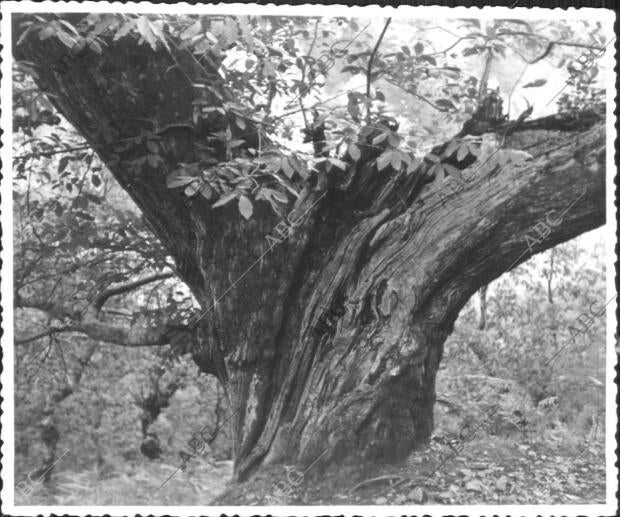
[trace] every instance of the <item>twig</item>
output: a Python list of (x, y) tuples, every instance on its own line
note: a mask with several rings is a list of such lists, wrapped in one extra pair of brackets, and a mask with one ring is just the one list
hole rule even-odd
[[(387, 18), (387, 19), (383, 29), (369, 58), (367, 70), (366, 96), (368, 100), (370, 97), (370, 91), (372, 80), (371, 81), (372, 68), (375, 57), (381, 43), (388, 27), (391, 22), (391, 17)], [(370, 123), (370, 114), (371, 116), (370, 104), (368, 107), (366, 118), (367, 123)]]
[(476, 37), (477, 36), (468, 35), (467, 36), (463, 36), (459, 38), (451, 45), (445, 49), (441, 51), (425, 54), (418, 56), (418, 58), (435, 56), (436, 55), (446, 54), (446, 53), (457, 45), (457, 44), (466, 39), (472, 39)]
[[(303, 64), (301, 72), (301, 79), (299, 87), (301, 89), (305, 89), (305, 80), (306, 68), (308, 60), (311, 56), (315, 45), (318, 33), (318, 29), (320, 18), (317, 18), (314, 29), (314, 33), (313, 38), (307, 54), (306, 59), (303, 60)], [(307, 117), (303, 102), (303, 93), (300, 89), (299, 102), (303, 117), (306, 128), (309, 128), (308, 120)]]
[(503, 31), (497, 35), (502, 36), (508, 35), (511, 36), (520, 36), (533, 37), (546, 40), (549, 42), (542, 54), (532, 60), (524, 60), (529, 64), (534, 64), (548, 56), (555, 45), (582, 48), (587, 48), (593, 51), (603, 51), (606, 47), (583, 43), (569, 42), (558, 40), (549, 41), (547, 37), (538, 34), (519, 31)]
[(517, 86), (521, 80), (525, 72), (529, 66), (529, 63), (526, 63), (526, 64), (522, 71), (517, 80), (514, 84), (510, 92), (508, 97), (507, 116), (508, 120), (510, 119), (511, 103), (512, 96)]
[(400, 476), (394, 475), (385, 475), (374, 478), (365, 480), (359, 483), (350, 490), (350, 494), (355, 491), (364, 486), (375, 483), (383, 481), (388, 481), (395, 480), (400, 482), (404, 479)]

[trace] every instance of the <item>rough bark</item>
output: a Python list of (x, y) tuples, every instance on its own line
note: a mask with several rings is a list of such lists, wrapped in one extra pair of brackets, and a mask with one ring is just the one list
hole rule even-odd
[[(557, 123), (557, 118), (527, 125), (534, 137), (550, 139), (526, 165), (470, 175), (469, 183), (453, 183), (440, 192), (418, 182), (428, 165), (415, 176), (391, 170), (378, 175), (370, 159), (351, 167), (345, 180), (326, 191), (308, 191), (295, 208), (296, 220), (284, 241), (270, 249), (266, 240), (279, 222), (268, 206), (257, 205), (252, 220), (240, 220), (234, 207), (213, 209), (203, 198), (190, 199), (166, 187), (165, 177), (180, 162), (191, 162), (193, 150), (187, 135), (165, 135), (169, 152), (159, 169), (139, 170), (126, 164), (141, 151), (137, 146), (121, 153), (101, 132), (102, 120), (112, 120), (116, 140), (130, 138), (143, 129), (139, 120), (150, 117), (161, 127), (190, 118), (192, 93), (188, 79), (175, 68), (175, 60), (165, 49), (155, 52), (126, 38), (109, 44), (102, 54), (84, 55), (66, 75), (54, 74), (45, 64), (54, 62), (65, 51), (60, 44), (28, 38), (15, 50), (17, 57), (40, 65), (38, 84), (45, 85), (59, 111), (83, 134), (136, 203), (177, 264), (178, 274), (191, 288), (206, 312), (198, 328), (201, 350), (194, 357), (203, 370), (215, 373), (224, 384), (231, 407), (235, 474), (242, 479), (263, 463), (283, 461), (308, 465), (321, 455), (319, 466), (345, 460), (387, 460), (400, 458), (431, 435), (435, 377), (444, 343), (462, 306), (475, 291), (531, 256), (605, 223), (604, 127), (594, 119), (582, 124)], [(555, 221), (561, 220), (535, 248), (529, 247), (525, 237), (540, 221)], [(119, 87), (121, 74), (132, 84), (133, 94)]]

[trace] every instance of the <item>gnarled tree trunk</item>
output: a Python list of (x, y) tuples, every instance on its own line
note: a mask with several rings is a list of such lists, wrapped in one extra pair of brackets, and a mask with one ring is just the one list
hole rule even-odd
[[(256, 204), (254, 217), (246, 222), (229, 206), (214, 209), (200, 196), (191, 199), (166, 187), (166, 176), (180, 164), (191, 162), (193, 150), (188, 134), (165, 133), (160, 141), (167, 150), (164, 162), (156, 168), (136, 167), (131, 161), (145, 153), (144, 141), (125, 149), (113, 142), (132, 138), (144, 128), (144, 119), (152, 119), (159, 128), (190, 118), (193, 93), (186, 74), (167, 50), (155, 51), (128, 38), (109, 43), (100, 56), (92, 50), (75, 59), (70, 70), (60, 74), (48, 67), (68, 51), (60, 43), (31, 36), (15, 48), (16, 57), (38, 64), (38, 80), (62, 114), (85, 136), (141, 210), (176, 262), (179, 276), (187, 283), (205, 310), (195, 330), (199, 344), (193, 356), (203, 371), (217, 375), (224, 385), (230, 403), (236, 476), (245, 477), (262, 464), (283, 461), (307, 466), (321, 455), (320, 464), (359, 459), (374, 460), (400, 458), (429, 437), (432, 429), (435, 378), (444, 343), (462, 306), (475, 291), (531, 256), (605, 223), (604, 126), (590, 119), (572, 125), (564, 121), (554, 130), (554, 118), (529, 125), (535, 138), (549, 139), (525, 165), (468, 176), (469, 182), (453, 183), (441, 193), (426, 185), (420, 192), (415, 177), (391, 170), (378, 175), (370, 158), (351, 168), (348, 184), (321, 190), (305, 189), (285, 227), (266, 204)], [(133, 89), (121, 88), (121, 76)], [(526, 234), (540, 241), (534, 247)]]

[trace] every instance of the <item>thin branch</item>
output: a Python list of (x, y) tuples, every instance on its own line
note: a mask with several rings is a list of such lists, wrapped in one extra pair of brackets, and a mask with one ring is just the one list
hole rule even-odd
[(148, 328), (120, 327), (97, 320), (91, 313), (80, 322), (68, 326), (54, 327), (23, 339), (16, 339), (14, 342), (16, 346), (21, 346), (45, 337), (51, 337), (57, 334), (67, 332), (74, 332), (83, 334), (95, 340), (124, 347), (144, 347), (161, 346), (168, 342), (169, 334), (186, 331), (191, 335), (187, 337), (191, 340), (194, 334), (189, 327), (182, 325), (168, 325), (164, 323), (155, 327)]
[(54, 327), (47, 330), (26, 338), (20, 339), (15, 339), (14, 344), (17, 346), (27, 344), (36, 340), (59, 333), (76, 331), (75, 327), (71, 326), (65, 326), (61, 327)]
[(404, 477), (397, 475), (385, 475), (377, 477), (371, 479), (367, 479), (359, 483), (353, 487), (349, 492), (352, 493), (359, 489), (368, 485), (380, 482), (389, 482), (390, 484), (394, 481), (401, 481)]
[(483, 71), (480, 81), (479, 85), (478, 98), (478, 106), (480, 106), (483, 100), (487, 93), (487, 88), (489, 75), (491, 66), (493, 59), (493, 54), (491, 50), (487, 50), (487, 54)]
[(57, 154), (82, 150), (92, 149), (92, 145), (88, 144), (75, 147), (68, 148), (58, 149), (51, 151), (34, 151), (31, 153), (20, 155), (14, 157), (15, 160), (24, 160), (32, 158), (47, 157)]
[(456, 46), (457, 44), (466, 39), (472, 39), (476, 37), (477, 36), (468, 35), (459, 38), (451, 45), (445, 49), (441, 51), (425, 54), (418, 56), (419, 58), (445, 54)]
[(532, 37), (546, 40), (548, 43), (544, 51), (537, 57), (532, 60), (527, 60), (523, 55), (519, 54), (525, 62), (531, 65), (540, 61), (549, 55), (554, 46), (564, 46), (578, 48), (586, 48), (592, 51), (604, 51), (607, 47), (583, 43), (569, 42), (558, 40), (549, 41), (547, 37), (539, 34), (520, 31), (503, 31), (497, 35), (500, 36), (521, 36)]
[(309, 48), (306, 58), (303, 62), (301, 73), (300, 89), (299, 102), (303, 117), (306, 128), (309, 128), (309, 124), (303, 102), (303, 93), (301, 89), (305, 88), (305, 80), (306, 68), (308, 60), (311, 56), (315, 45), (318, 33), (318, 29), (320, 18), (317, 18), (314, 29), (313, 39)]
[[(393, 80), (386, 77), (384, 80), (403, 90), (405, 92), (422, 101), (435, 109), (440, 112), (448, 113), (451, 110), (444, 108), (442, 108), (426, 98), (406, 88), (402, 85)], [(405, 133), (395, 133), (404, 136), (410, 136)]]
[(101, 308), (110, 297), (121, 295), (153, 282), (174, 277), (174, 273), (159, 273), (161, 274), (156, 274), (124, 284), (114, 286), (105, 290), (96, 296), (92, 304), (97, 311), (101, 311)]
[[(375, 57), (378, 50), (389, 25), (390, 25), (391, 21), (391, 17), (388, 17), (381, 33), (369, 58), (367, 70), (366, 96), (368, 100), (370, 97), (370, 91), (372, 80), (371, 76), (372, 74), (372, 68)], [(369, 105), (367, 112), (366, 121), (370, 124), (370, 116), (371, 114)]]

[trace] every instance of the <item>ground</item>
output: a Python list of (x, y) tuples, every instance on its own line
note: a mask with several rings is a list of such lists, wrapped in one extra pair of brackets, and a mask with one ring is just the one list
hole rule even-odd
[[(63, 470), (49, 487), (42, 487), (34, 491), (28, 499), (18, 498), (17, 504), (108, 505), (205, 505), (210, 503), (221, 505), (305, 504), (328, 505), (503, 504), (584, 504), (603, 503), (605, 499), (605, 461), (602, 444), (591, 444), (579, 454), (579, 447), (568, 447), (563, 444), (552, 445), (546, 440), (516, 440), (492, 437), (466, 443), (459, 455), (445, 445), (435, 443), (426, 450), (414, 453), (400, 465), (386, 465), (363, 471), (352, 466), (323, 473), (308, 473), (302, 478), (283, 466), (273, 466), (246, 483), (226, 486), (231, 472), (231, 462), (223, 462), (213, 465), (197, 460), (190, 464), (185, 472), (175, 470), (179, 466), (161, 462), (145, 462), (134, 467), (120, 465), (108, 472)], [(160, 489), (161, 484), (176, 471), (175, 475)]]
[[(605, 499), (605, 486), (601, 482), (605, 475), (605, 464), (602, 445), (590, 447), (579, 455), (578, 449), (550, 445), (544, 440), (514, 441), (503, 438), (487, 437), (478, 441), (467, 443), (460, 454), (456, 454), (447, 446), (435, 444), (425, 451), (414, 453), (402, 465), (378, 467), (373, 471), (361, 472), (353, 467), (313, 476), (309, 473), (296, 490), (284, 468), (274, 468), (249, 482), (232, 488), (217, 498), (217, 504), (268, 504), (270, 495), (290, 504), (337, 505), (494, 504), (584, 504), (603, 503)], [(439, 456), (449, 458), (445, 463), (435, 460)], [(291, 488), (288, 498), (282, 492), (288, 492)], [(377, 481), (363, 483), (373, 478)]]

